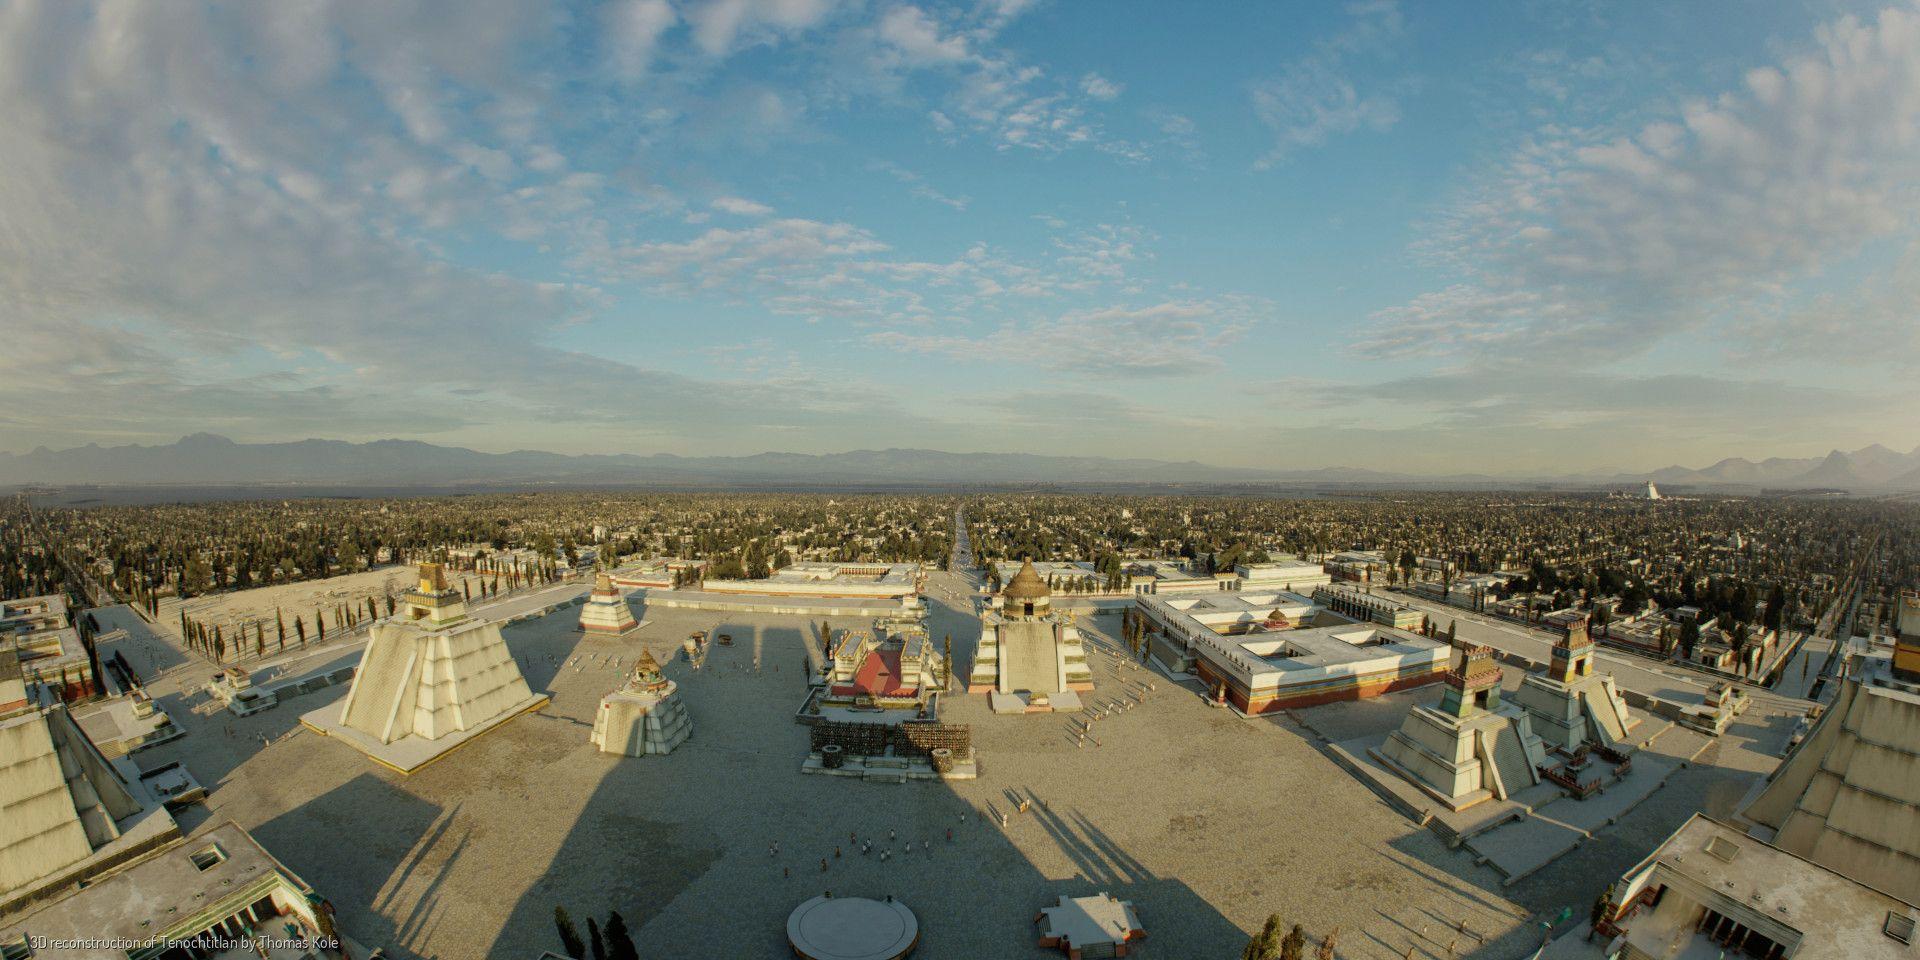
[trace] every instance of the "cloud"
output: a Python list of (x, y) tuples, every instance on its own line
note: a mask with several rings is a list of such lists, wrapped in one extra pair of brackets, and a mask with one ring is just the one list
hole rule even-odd
[(1224, 350), (1270, 314), (1270, 306), (1253, 298), (1227, 297), (1192, 300), (1171, 300), (1139, 306), (1111, 306), (1070, 311), (1041, 320), (1008, 323), (981, 337), (926, 331), (889, 330), (869, 334), (867, 342), (893, 350), (967, 360), (1027, 364), (1063, 373), (1096, 378), (1157, 378), (1207, 375), (1225, 369)]
[(1097, 100), (1108, 101), (1118, 98), (1123, 91), (1123, 86), (1102, 76), (1098, 73), (1090, 72), (1081, 78), (1081, 88), (1083, 92)]
[(679, 17), (667, 0), (616, 0), (601, 8), (602, 30), (612, 68), (624, 80), (637, 80), (648, 72), (661, 37), (679, 22)]
[(738, 216), (753, 217), (762, 217), (770, 215), (774, 212), (773, 208), (764, 204), (738, 197), (727, 196), (718, 198), (711, 202), (711, 207), (718, 211)]
[(1349, 5), (1349, 20), (1342, 30), (1315, 43), (1310, 53), (1286, 65), (1277, 75), (1252, 82), (1247, 89), (1256, 117), (1273, 132), (1275, 144), (1255, 162), (1260, 170), (1276, 165), (1298, 149), (1319, 146), (1334, 137), (1365, 130), (1378, 132), (1387, 130), (1400, 120), (1399, 98), (1408, 88), (1404, 81), (1386, 82), (1379, 89), (1363, 90), (1351, 79), (1351, 60), (1380, 55), (1402, 33), (1403, 23), (1397, 4), (1388, 0)]
[(970, 55), (965, 37), (943, 32), (939, 24), (923, 10), (911, 5), (899, 5), (887, 9), (880, 17), (876, 28), (879, 39), (907, 61), (921, 66), (955, 63), (965, 59)]
[(869, 163), (869, 169), (885, 173), (902, 183), (908, 185), (913, 196), (946, 206), (957, 211), (965, 211), (971, 202), (971, 198), (964, 196), (950, 196), (930, 186), (921, 175), (890, 161), (878, 160)]
[(1685, 101), (1671, 114), (1623, 135), (1543, 127), (1494, 176), (1444, 213), (1423, 246), (1433, 262), (1459, 275), (1452, 286), (1378, 313), (1362, 347), (1417, 353), (1545, 352), (1604, 347), (1631, 355), (1678, 331), (1714, 323), (1742, 340), (1753, 318), (1776, 314), (1825, 273), (1884, 243), (1912, 244), (1920, 234), (1920, 10), (1899, 6), (1885, 10), (1872, 23), (1846, 17), (1817, 29), (1811, 49), (1749, 72), (1738, 90)]
[(731, 53), (743, 46), (775, 42), (819, 25), (834, 12), (835, 0), (707, 0), (687, 5), (683, 13), (691, 28), (696, 45), (707, 55), (717, 57)]

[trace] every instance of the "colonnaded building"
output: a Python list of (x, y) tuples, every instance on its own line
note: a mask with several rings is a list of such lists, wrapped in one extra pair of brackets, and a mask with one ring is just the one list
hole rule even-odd
[(1228, 702), (1249, 714), (1367, 697), (1438, 681), (1448, 668), (1448, 644), (1410, 631), (1376, 623), (1356, 623), (1296, 593), (1220, 593), (1177, 596), (1140, 595), (1135, 608), (1148, 625), (1150, 653), (1172, 672), (1194, 672)]

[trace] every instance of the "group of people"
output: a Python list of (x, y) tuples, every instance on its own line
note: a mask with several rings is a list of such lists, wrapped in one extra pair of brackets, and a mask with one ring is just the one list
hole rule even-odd
[[(862, 856), (874, 856), (878, 836), (862, 839), (857, 832), (850, 831), (846, 847), (834, 846), (831, 856), (824, 856), (819, 859), (820, 870), (823, 874), (831, 869), (831, 861), (843, 858), (846, 849), (852, 849)], [(877, 859), (881, 862), (888, 862), (895, 854), (894, 844), (900, 844), (898, 852), (902, 855), (911, 854), (915, 848), (911, 838), (901, 842), (896, 829), (889, 829), (885, 844), (878, 850)], [(932, 844), (930, 838), (921, 838), (919, 849), (924, 857), (931, 857)], [(769, 842), (768, 853), (770, 858), (778, 859), (780, 855), (780, 844), (778, 840)], [(955, 842), (955, 832), (951, 826), (945, 829), (945, 840), (949, 843)], [(791, 865), (782, 865), (782, 877), (791, 877)], [(962, 826), (966, 821), (966, 814), (963, 810), (958, 816), (958, 821)]]

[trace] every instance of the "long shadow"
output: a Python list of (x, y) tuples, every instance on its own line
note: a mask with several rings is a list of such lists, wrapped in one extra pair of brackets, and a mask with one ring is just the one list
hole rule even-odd
[[(402, 928), (390, 918), (392, 892), (383, 898), (381, 890), (391, 884), (396, 890), (441, 841), (453, 819), (451, 812), (443, 817), (441, 808), (370, 772), (362, 774), (294, 809), (250, 828), (252, 835), (335, 904), (345, 930), (375, 943), (402, 943)], [(353, 845), (353, 857), (339, 856), (339, 849), (344, 842)], [(378, 823), (367, 823), (369, 816), (378, 816)]]
[[(538, 883), (513, 902), (488, 956), (524, 957), (559, 948), (552, 911), (564, 905), (579, 925), (618, 909), (645, 956), (776, 957), (790, 955), (783, 925), (792, 907), (827, 890), (838, 896), (897, 897), (914, 910), (922, 928), (916, 959), (1044, 957), (1033, 915), (1059, 898), (1103, 892), (1134, 902), (1150, 935), (1138, 957), (1230, 956), (1245, 944), (1245, 933), (1179, 879), (1156, 876), (1086, 816), (1036, 803), (1007, 830), (988, 822), (977, 805), (942, 782), (881, 783), (800, 773), (810, 731), (792, 720), (806, 693), (798, 666), (817, 663), (819, 617), (716, 617), (714, 628), (733, 633), (733, 647), (710, 646), (706, 668), (696, 673), (679, 657), (664, 665), (695, 723), (692, 738), (667, 757), (590, 759), (604, 769)], [(1023, 831), (1029, 845), (1048, 836), (1066, 857), (1067, 867), (1041, 865), (1015, 841)], [(954, 629), (956, 674), (969, 662), (974, 634)], [(929, 624), (936, 644), (960, 617)], [(851, 618), (830, 618), (836, 629), (867, 625)], [(1053, 729), (1034, 717), (1037, 738)], [(680, 610), (665, 623), (692, 623)], [(762, 671), (745, 669), (758, 651)]]

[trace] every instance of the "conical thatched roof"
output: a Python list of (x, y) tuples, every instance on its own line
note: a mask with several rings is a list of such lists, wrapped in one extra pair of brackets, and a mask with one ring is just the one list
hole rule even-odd
[(1030, 559), (1025, 559), (1022, 567), (1007, 584), (1003, 591), (1003, 596), (1010, 600), (1036, 600), (1050, 597), (1050, 589), (1033, 566)]

